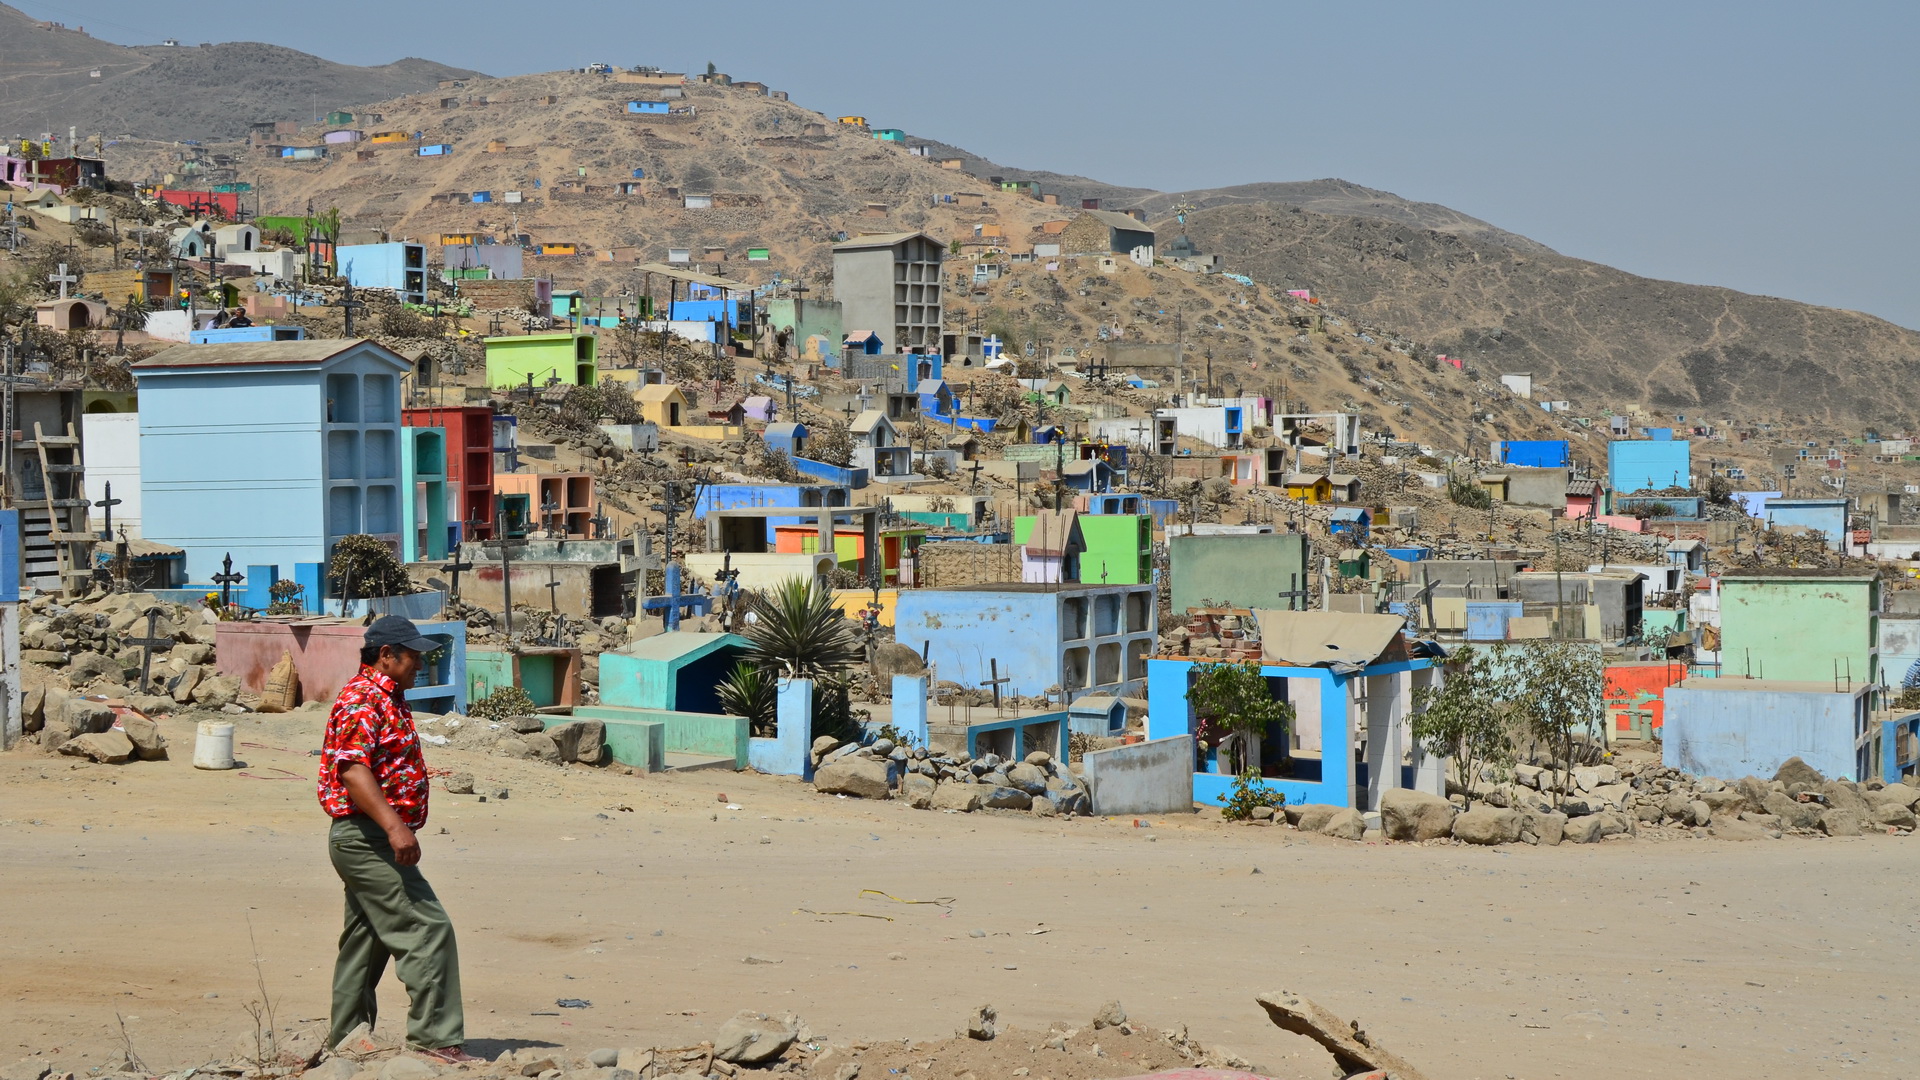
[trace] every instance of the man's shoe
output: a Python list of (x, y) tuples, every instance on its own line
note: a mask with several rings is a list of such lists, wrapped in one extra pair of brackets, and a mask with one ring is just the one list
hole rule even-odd
[(454, 1065), (475, 1064), (486, 1064), (486, 1059), (468, 1054), (463, 1047), (457, 1045), (449, 1047), (430, 1049), (421, 1052), (427, 1056), (441, 1063)]

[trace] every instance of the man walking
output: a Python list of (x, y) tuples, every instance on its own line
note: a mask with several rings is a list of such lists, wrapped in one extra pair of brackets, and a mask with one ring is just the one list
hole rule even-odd
[(404, 693), (413, 686), (424, 655), (438, 646), (405, 618), (385, 615), (366, 628), (359, 673), (343, 687), (330, 712), (322, 753), (318, 795), (331, 820), (329, 858), (345, 886), (345, 919), (334, 975), (328, 1048), (333, 1049), (359, 1024), (374, 1025), (377, 1010), (376, 989), (390, 957), (410, 998), (407, 1043), (443, 1062), (459, 1063), (481, 1060), (464, 1053), (464, 1025), (456, 943), (451, 921), (417, 866), (422, 854), (416, 834), (427, 822), (429, 786), (423, 755)]

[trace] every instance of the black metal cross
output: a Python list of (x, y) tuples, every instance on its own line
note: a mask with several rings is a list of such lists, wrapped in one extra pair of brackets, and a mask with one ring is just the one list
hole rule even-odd
[(1277, 595), (1281, 599), (1288, 601), (1287, 610), (1306, 610), (1306, 602), (1311, 596), (1310, 590), (1306, 588), (1300, 580), (1300, 574), (1288, 574), (1289, 580), (1289, 589), (1280, 591)]
[(150, 664), (155, 649), (171, 649), (175, 643), (170, 639), (159, 637), (156, 632), (158, 621), (162, 613), (160, 608), (156, 607), (146, 610), (147, 626), (146, 636), (142, 638), (130, 638), (125, 641), (127, 645), (140, 647), (142, 651), (140, 686), (142, 693), (150, 693)]
[(105, 515), (105, 522), (103, 530), (100, 535), (101, 539), (111, 540), (113, 536), (112, 521), (112, 506), (123, 504), (124, 500), (113, 498), (111, 490), (111, 482), (105, 483), (104, 498), (93, 503), (94, 507), (102, 508)]
[(483, 547), (499, 554), (502, 567), (502, 581), (504, 617), (504, 630), (508, 643), (512, 643), (511, 565), (512, 554), (527, 547), (524, 540), (502, 538), (483, 542)]
[(545, 530), (551, 535), (554, 531), (554, 520), (561, 506), (550, 493), (542, 502), (539, 508), (543, 515), (544, 525)]
[(986, 681), (992, 691), (994, 707), (998, 710), (1001, 706), (1001, 685), (1010, 681), (1009, 677), (999, 676), (997, 668), (997, 659), (990, 657), (990, 672), (992, 677)]
[(244, 581), (244, 575), (232, 573), (232, 560), (229, 552), (223, 558), (222, 565), (223, 569), (222, 573), (213, 575), (211, 581), (221, 586), (221, 604), (223, 608), (229, 605), (231, 601), (231, 586)]
[(605, 514), (602, 504), (596, 504), (595, 514), (588, 520), (594, 531), (594, 539), (601, 539), (607, 538), (611, 522)]
[(450, 561), (440, 566), (438, 570), (443, 573), (448, 573), (452, 574), (449, 597), (451, 601), (458, 602), (460, 595), (460, 574), (465, 571), (474, 569), (474, 563), (462, 561), (457, 548)]

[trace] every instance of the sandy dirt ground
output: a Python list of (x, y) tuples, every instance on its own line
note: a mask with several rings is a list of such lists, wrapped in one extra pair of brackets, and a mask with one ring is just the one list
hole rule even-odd
[[(505, 801), (435, 793), (423, 865), (459, 927), (469, 1035), (480, 1048), (680, 1046), (702, 1040), (738, 1009), (799, 1013), (825, 1041), (945, 1038), (977, 1004), (995, 1004), (1008, 1039), (1039, 1045), (1051, 1021), (1084, 1026), (1107, 998), (1153, 1029), (1177, 1025), (1280, 1076), (1325, 1076), (1331, 1059), (1307, 1041), (1272, 1028), (1253, 999), (1260, 990), (1294, 990), (1351, 1019), (1435, 1078), (1862, 1076), (1920, 1076), (1913, 1017), (1920, 992), (1920, 924), (1914, 894), (1920, 839), (1626, 842), (1554, 849), (1364, 844), (1197, 818), (1042, 820), (1020, 815), (948, 815), (818, 795), (795, 780), (714, 772), (639, 778), (429, 747), (429, 761), (510, 789)], [(38, 1053), (79, 1074), (120, 1061), (119, 1017), (148, 1066), (164, 1072), (224, 1057), (248, 1023), (256, 951), (283, 1024), (323, 1019), (341, 906), (311, 781), (323, 714), (238, 718), (240, 771), (194, 771), (190, 719), (164, 720), (175, 760), (108, 768), (20, 750), (0, 756), (0, 886), (11, 926), (0, 939), (0, 1061)], [(389, 979), (380, 1030), (399, 1036), (405, 997)], [(591, 1009), (557, 1009), (560, 998), (591, 1000)]]

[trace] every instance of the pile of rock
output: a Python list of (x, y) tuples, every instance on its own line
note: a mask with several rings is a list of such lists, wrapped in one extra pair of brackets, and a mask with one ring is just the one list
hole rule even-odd
[(1071, 769), (1038, 750), (1013, 763), (991, 752), (982, 756), (934, 754), (924, 747), (907, 748), (884, 738), (865, 745), (854, 743), (841, 746), (830, 736), (823, 736), (814, 743), (815, 789), (824, 793), (881, 799), (900, 796), (914, 808), (966, 812), (981, 810), (1023, 811), (1038, 816), (1087, 815), (1093, 812), (1086, 785)]
[[(146, 593), (126, 593), (66, 602), (45, 594), (28, 600), (21, 630), (22, 661), (57, 671), (67, 685), (92, 697), (120, 699), (149, 716), (190, 707), (218, 709), (239, 705), (242, 689), (238, 680), (220, 675), (214, 665), (214, 614), (185, 605), (168, 604)], [(137, 693), (143, 650), (126, 644), (127, 639), (147, 635), (146, 612), (156, 607), (162, 612), (153, 633), (174, 643), (170, 650), (154, 652), (149, 673), (152, 693)], [(29, 700), (24, 720), (27, 733), (41, 731), (44, 719), (61, 720), (57, 711), (49, 714)]]
[(135, 760), (166, 760), (168, 742), (151, 719), (130, 713), (117, 718), (113, 708), (102, 701), (41, 689), (26, 694), (26, 730), (35, 733), (41, 749), (107, 764), (122, 764)]
[(605, 724), (596, 719), (574, 719), (548, 727), (542, 717), (533, 715), (512, 716), (498, 721), (450, 713), (442, 715), (416, 717), (416, 724), (429, 742), (440, 740), (455, 749), (483, 751), (518, 760), (538, 760), (561, 765), (576, 763), (595, 766), (608, 765), (612, 760), (605, 743)]
[[(1395, 788), (1382, 795), (1378, 827), (1387, 840), (1426, 841), (1447, 839), (1479, 845), (1593, 843), (1612, 837), (1670, 838), (1704, 836), (1741, 840), (1785, 836), (1857, 836), (1868, 830), (1907, 836), (1919, 826), (1920, 785), (1828, 780), (1797, 757), (1789, 759), (1770, 781), (1749, 776), (1730, 783), (1711, 777), (1695, 777), (1660, 765), (1602, 764), (1559, 771), (1527, 765), (1517, 766), (1511, 779), (1475, 784), (1476, 801), (1466, 810), (1462, 794), (1451, 799)], [(1294, 827), (1356, 841), (1366, 835), (1361, 814), (1328, 806), (1287, 806), (1279, 813)], [(1280, 820), (1271, 810), (1260, 816)]]

